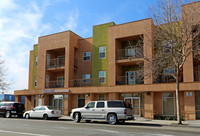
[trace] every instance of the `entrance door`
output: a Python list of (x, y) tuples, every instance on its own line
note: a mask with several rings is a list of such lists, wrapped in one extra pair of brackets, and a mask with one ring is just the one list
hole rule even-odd
[(200, 119), (200, 98), (199, 100), (200, 96), (200, 92), (195, 92), (195, 107), (196, 115), (196, 119)]
[(64, 112), (64, 99), (63, 95), (54, 95), (53, 102), (53, 108), (56, 110), (61, 110), (61, 114), (65, 113)]
[(140, 114), (140, 97), (125, 97), (124, 100), (127, 105), (127, 106), (131, 106), (133, 111), (131, 112), (133, 112), (133, 116), (138, 117), (142, 116)]
[(126, 74), (126, 84), (131, 85), (135, 84), (135, 71), (127, 71)]

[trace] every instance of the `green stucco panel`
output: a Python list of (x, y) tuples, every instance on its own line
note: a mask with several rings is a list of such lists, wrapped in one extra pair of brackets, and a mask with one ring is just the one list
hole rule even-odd
[(32, 88), (35, 89), (36, 89), (35, 82), (35, 78), (37, 75), (37, 69), (36, 62), (36, 58), (38, 55), (38, 46), (36, 43), (34, 46), (33, 55), (33, 59), (32, 57), (33, 61), (33, 65), (32, 78)]
[[(114, 24), (112, 21), (111, 23), (101, 24), (103, 25), (98, 25), (93, 27), (93, 42), (92, 59), (92, 77), (94, 81), (93, 80), (93, 85), (107, 85), (108, 79), (108, 59), (109, 55), (108, 50), (108, 28), (109, 26), (113, 26)], [(103, 84), (99, 84), (98, 79), (99, 75), (99, 71), (106, 71), (106, 82)], [(101, 46), (106, 46), (106, 57), (102, 59), (99, 58), (99, 47)]]

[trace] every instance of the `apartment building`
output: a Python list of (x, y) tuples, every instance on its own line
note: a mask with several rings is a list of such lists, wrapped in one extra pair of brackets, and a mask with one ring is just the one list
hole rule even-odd
[[(35, 44), (33, 49), (30, 53), (29, 74), (29, 85), (28, 90), (19, 90), (15, 91), (16, 101), (20, 101), (21, 96), (25, 96), (25, 107), (27, 111), (39, 105), (48, 105), (61, 110), (63, 114), (68, 115), (73, 108), (81, 107), (90, 101), (99, 100), (123, 100), (132, 104), (134, 116), (152, 119), (156, 116), (176, 116), (175, 92), (176, 88), (175, 80), (167, 75), (167, 72), (164, 72), (159, 81), (154, 81), (153, 76), (151, 76), (142, 80), (137, 77), (138, 64), (148, 65), (148, 62), (143, 59), (144, 55), (150, 58), (154, 58), (154, 49), (153, 40), (155, 27), (152, 18), (116, 25), (114, 22), (93, 26), (93, 37), (84, 39), (71, 31), (67, 31), (39, 37), (38, 44)], [(181, 114), (185, 120), (193, 120), (200, 119), (200, 64), (193, 60), (193, 56), (191, 53), (183, 67), (183, 73), (182, 77), (183, 81), (180, 85), (180, 92)], [(138, 47), (132, 47), (126, 43), (131, 40), (133, 44), (141, 45)], [(187, 9), (187, 4), (182, 7)], [(142, 40), (142, 44), (138, 42)], [(200, 3), (197, 3), (199, 8)]]

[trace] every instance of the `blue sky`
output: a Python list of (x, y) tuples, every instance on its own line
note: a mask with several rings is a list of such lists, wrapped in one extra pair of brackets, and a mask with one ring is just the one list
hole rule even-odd
[(33, 49), (33, 44), (38, 43), (38, 37), (41, 36), (59, 32), (69, 30), (71, 30), (77, 34), (84, 38), (92, 37), (92, 27), (96, 25), (114, 21), (116, 24), (120, 24), (147, 18), (148, 9), (152, 4), (156, 4), (157, 0), (90, 0), (0, 0), (0, 54), (5, 60), (5, 65), (7, 69), (6, 73), (9, 81), (14, 82), (7, 93), (13, 93), (13, 89), (14, 90), (28, 89), (28, 81), (29, 59), (29, 51)]

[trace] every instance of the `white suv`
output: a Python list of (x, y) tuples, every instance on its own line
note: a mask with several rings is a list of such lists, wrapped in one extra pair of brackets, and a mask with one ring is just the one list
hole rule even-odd
[(124, 102), (122, 101), (91, 101), (82, 108), (77, 108), (72, 110), (71, 115), (70, 115), (75, 122), (80, 122), (81, 119), (87, 121), (85, 122), (89, 122), (92, 120), (105, 120), (110, 124), (116, 124), (117, 122), (122, 123), (124, 123), (126, 119), (127, 120), (133, 120), (132, 108), (126, 108), (126, 106)]

